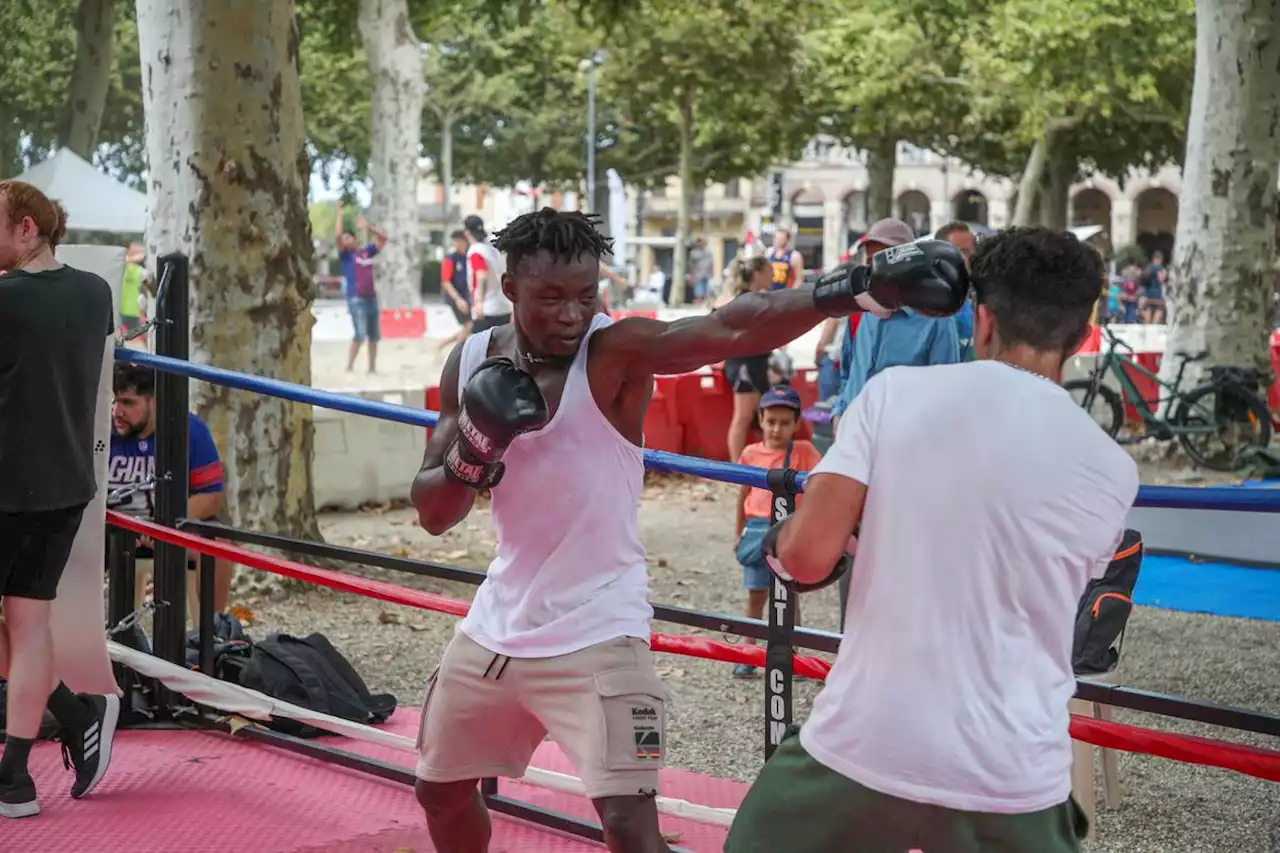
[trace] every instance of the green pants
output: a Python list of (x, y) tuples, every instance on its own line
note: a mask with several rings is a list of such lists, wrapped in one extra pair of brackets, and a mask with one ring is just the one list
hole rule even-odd
[(905, 853), (915, 849), (928, 853), (1077, 853), (1087, 830), (1087, 819), (1072, 799), (1053, 808), (1026, 814), (993, 814), (960, 811), (912, 802), (873, 791), (825, 767), (809, 755), (800, 744), (797, 728), (792, 729), (767, 763), (740, 806), (724, 847), (725, 853)]

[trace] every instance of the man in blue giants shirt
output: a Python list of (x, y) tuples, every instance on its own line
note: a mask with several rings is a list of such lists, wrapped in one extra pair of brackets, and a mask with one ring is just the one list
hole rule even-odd
[[(154, 493), (151, 487), (155, 480), (155, 375), (153, 370), (129, 364), (117, 364), (114, 368), (113, 430), (108, 479), (109, 509), (150, 519), (154, 512)], [(220, 458), (208, 426), (192, 413), (189, 417), (189, 495), (187, 517), (198, 520), (216, 520), (222, 511), (222, 474)], [(232, 576), (232, 565), (219, 559), (217, 565), (214, 602), (215, 613), (226, 608)], [(194, 618), (198, 585), (193, 577), (188, 582), (188, 599)], [(150, 541), (143, 538), (136, 554), (141, 559), (151, 558)], [(188, 567), (195, 568), (195, 555), (189, 555)], [(144, 583), (138, 583), (139, 597)]]

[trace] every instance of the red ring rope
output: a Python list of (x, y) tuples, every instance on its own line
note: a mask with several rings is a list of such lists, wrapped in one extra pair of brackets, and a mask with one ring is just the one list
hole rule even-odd
[[(269, 556), (108, 510), (107, 523), (151, 538), (252, 568), (391, 603), (464, 617), (470, 604), (423, 591), (309, 566)], [(1190, 736), (1072, 715), (1069, 732), (1074, 739), (1104, 748), (1142, 753), (1182, 762), (1223, 768), (1265, 780), (1280, 782), (1280, 752), (1221, 740)], [(765, 649), (759, 646), (727, 643), (702, 637), (653, 633), (651, 637), (652, 650), (712, 660), (761, 666), (765, 665)], [(794, 674), (823, 681), (831, 667), (826, 659), (795, 655)]]

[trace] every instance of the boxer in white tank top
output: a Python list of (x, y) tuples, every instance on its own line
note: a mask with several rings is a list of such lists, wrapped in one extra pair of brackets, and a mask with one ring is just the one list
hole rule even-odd
[[(536, 748), (548, 732), (571, 759), (601, 819), (609, 850), (636, 853), (666, 852), (654, 803), (665, 744), (664, 689), (653, 668), (648, 642), (651, 614), (644, 550), (636, 531), (644, 468), (642, 427), (656, 374), (684, 373), (728, 358), (775, 349), (800, 336), (825, 318), (859, 311), (868, 280), (834, 280), (813, 288), (747, 294), (705, 316), (667, 323), (635, 317), (614, 322), (597, 311), (600, 260), (612, 243), (596, 230), (597, 217), (546, 209), (519, 217), (495, 236), (495, 247), (507, 256), (501, 289), (513, 305), (512, 323), (475, 335), (452, 352), (441, 377), (441, 415), (410, 493), (423, 528), (438, 536), (467, 516), (479, 491), (491, 491), (498, 550), (472, 607), (428, 684), (418, 743), (417, 794), (439, 853), (482, 853), (488, 849), (489, 821), (476, 781), (489, 776), (522, 777)], [(925, 288), (958, 286), (921, 267), (918, 278)]]

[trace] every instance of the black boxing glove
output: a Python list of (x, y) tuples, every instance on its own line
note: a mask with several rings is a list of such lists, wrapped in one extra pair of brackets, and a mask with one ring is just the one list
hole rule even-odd
[(790, 589), (798, 593), (820, 590), (835, 583), (851, 569), (856, 545), (856, 537), (851, 537), (845, 551), (836, 562), (828, 575), (821, 580), (809, 583), (798, 582), (787, 572), (776, 552), (777, 539), (786, 523), (790, 520), (791, 516), (771, 526), (762, 539), (761, 547), (764, 558), (773, 573)]
[(483, 361), (464, 386), (458, 418), (458, 437), (445, 454), (446, 473), (454, 480), (470, 488), (487, 489), (497, 486), (503, 472), (501, 458), (512, 441), (521, 434), (542, 428), (549, 421), (549, 408), (533, 376), (518, 368), (509, 358), (494, 357)]
[(946, 241), (928, 239), (884, 249), (872, 257), (870, 266), (844, 265), (819, 278), (814, 289), (815, 306), (828, 316), (839, 317), (862, 311), (874, 311), (878, 306), (890, 311), (906, 306), (929, 316), (951, 316), (960, 310), (969, 291), (970, 285), (967, 268), (959, 250)]

